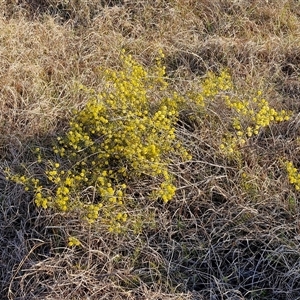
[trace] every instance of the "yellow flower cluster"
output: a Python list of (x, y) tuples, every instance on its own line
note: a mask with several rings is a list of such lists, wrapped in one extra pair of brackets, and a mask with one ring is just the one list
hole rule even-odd
[[(165, 56), (162, 50), (159, 50), (159, 54), (156, 58), (156, 63), (152, 71), (153, 74), (155, 79), (156, 86), (160, 86), (160, 90), (164, 90), (167, 89), (168, 85), (165, 79), (164, 78), (166, 70), (165, 66), (163, 64), (163, 60)], [(154, 83), (153, 81), (152, 85)]]
[[(101, 214), (101, 221), (106, 224), (111, 232), (121, 232), (128, 219), (126, 204), (128, 200), (127, 185), (145, 178), (152, 181), (149, 191), (145, 191), (145, 196), (154, 195), (166, 202), (174, 197), (176, 189), (168, 169), (168, 165), (175, 155), (184, 159), (189, 159), (190, 155), (177, 139), (175, 128), (179, 113), (179, 105), (184, 99), (176, 93), (168, 91), (168, 84), (164, 77), (166, 68), (162, 65), (163, 54), (161, 52), (154, 68), (147, 70), (130, 56), (122, 52), (121, 59), (123, 66), (118, 70), (106, 69), (103, 75), (106, 84), (101, 93), (80, 84), (79, 90), (89, 97), (89, 101), (83, 109), (75, 111), (68, 130), (65, 135), (58, 138), (53, 150), (59, 162), (49, 160), (45, 162), (46, 168), (42, 184), (38, 182), (34, 184), (26, 177), (16, 177), (12, 180), (23, 184), (34, 192), (34, 200), (36, 205), (44, 208), (51, 207), (63, 212), (77, 212), (90, 223), (94, 223)], [(72, 238), (68, 243), (76, 246), (76, 241)], [(160, 96), (159, 91), (164, 91)]]
[(258, 134), (260, 129), (269, 126), (273, 122), (280, 122), (284, 121), (289, 120), (291, 114), (285, 110), (277, 111), (269, 105), (268, 101), (260, 97), (262, 93), (261, 91), (258, 91), (257, 96), (250, 100), (245, 100), (241, 99), (231, 98), (228, 95), (224, 97), (225, 103), (228, 108), (232, 109), (234, 113), (234, 117), (232, 119), (232, 127), (235, 133), (229, 134), (229, 138), (227, 137), (224, 138), (220, 147), (222, 151), (228, 154), (237, 153), (239, 146), (243, 146), (246, 142), (248, 138)]
[[(75, 111), (68, 130), (65, 135), (57, 138), (57, 143), (53, 148), (55, 160), (44, 160), (38, 147), (35, 151), (38, 162), (46, 166), (45, 174), (41, 179), (17, 175), (8, 175), (10, 179), (24, 186), (26, 190), (33, 190), (36, 205), (43, 208), (51, 207), (63, 212), (75, 212), (90, 223), (95, 223), (101, 214), (100, 220), (107, 225), (110, 232), (121, 232), (130, 218), (127, 205), (133, 201), (129, 194), (135, 194), (130, 185), (144, 179), (150, 180), (149, 191), (145, 190), (143, 196), (168, 202), (175, 196), (176, 190), (174, 180), (169, 171), (169, 165), (176, 156), (184, 160), (192, 159), (190, 155), (177, 138), (175, 126), (179, 117), (179, 112), (192, 107), (192, 111), (209, 113), (208, 105), (213, 105), (218, 98), (230, 111), (230, 130), (225, 133), (220, 148), (225, 154), (236, 158), (240, 157), (239, 148), (245, 144), (249, 138), (258, 134), (260, 129), (273, 123), (289, 120), (290, 114), (284, 110), (278, 111), (270, 107), (268, 101), (262, 98), (260, 90), (252, 99), (246, 100), (230, 96), (228, 92), (233, 90), (233, 84), (229, 72), (225, 70), (218, 75), (210, 72), (188, 92), (182, 95), (172, 90), (165, 77), (165, 68), (163, 64), (164, 54), (160, 52), (155, 65), (148, 70), (123, 51), (121, 55), (122, 67), (118, 69), (107, 69), (102, 73), (105, 84), (100, 92), (80, 84), (79, 91), (90, 98), (83, 109)], [(290, 162), (287, 166), (290, 181), (299, 190), (300, 178), (296, 170)], [(68, 244), (77, 245), (75, 240), (71, 239)]]
[(165, 203), (172, 199), (174, 196), (176, 191), (176, 187), (173, 185), (171, 181), (165, 181), (160, 185), (160, 189), (158, 191), (157, 196), (161, 198)]
[(294, 186), (297, 191), (300, 190), (300, 174), (299, 172), (292, 162), (288, 161), (287, 163), (286, 161), (286, 168), (288, 175), (289, 182), (294, 185)]
[(230, 75), (228, 71), (224, 70), (222, 71), (221, 71), (220, 75), (216, 75), (216, 74), (212, 72), (208, 72), (205, 80), (204, 80), (201, 85), (202, 89), (201, 95), (202, 93), (202, 97), (206, 98), (209, 97), (213, 98), (214, 97), (222, 91), (227, 91), (232, 89), (233, 87), (232, 80)]
[(220, 145), (220, 149), (224, 154), (225, 152), (227, 156), (230, 157), (238, 159), (240, 158), (240, 153), (238, 150), (238, 148), (244, 145), (246, 141), (244, 139), (237, 135), (231, 133), (227, 133), (222, 140), (222, 142)]
[(206, 117), (208, 108), (219, 96), (223, 95), (229, 91), (233, 89), (233, 85), (231, 77), (227, 70), (223, 70), (218, 74), (211, 72), (207, 73), (204, 79), (201, 78), (196, 80), (191, 84), (191, 88), (187, 93), (182, 96), (178, 96), (178, 102), (181, 108), (187, 108), (193, 110), (193, 118), (195, 121), (195, 115), (198, 121), (203, 117), (203, 112)]
[(6, 175), (6, 179), (22, 185), (24, 186), (25, 191), (33, 190), (34, 192), (34, 201), (37, 206), (46, 209), (49, 205), (49, 201), (51, 201), (51, 198), (48, 198), (43, 195), (43, 188), (41, 184), (40, 185), (40, 180), (36, 178), (31, 178), (24, 175), (18, 175), (20, 174), (13, 175), (9, 172), (11, 171), (7, 169), (8, 170), (5, 170)]

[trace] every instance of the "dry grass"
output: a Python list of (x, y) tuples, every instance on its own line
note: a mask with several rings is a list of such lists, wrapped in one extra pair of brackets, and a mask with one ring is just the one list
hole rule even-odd
[[(146, 219), (143, 233), (136, 235), (111, 236), (103, 225), (91, 227), (54, 212), (36, 210), (28, 194), (19, 186), (7, 181), (0, 171), (0, 299), (195, 299), (298, 299), (300, 295), (300, 225), (299, 192), (295, 192), (290, 184), (280, 162), (282, 158), (290, 159), (299, 168), (300, 100), (300, 2), (291, 0), (263, 1), (150, 0), (144, 1), (76, 1), (48, 0), (39, 5), (40, 1), (23, 0), (15, 2), (8, 0), (0, 3), (0, 105), (1, 169), (8, 166), (17, 169), (23, 164), (35, 163), (30, 151), (33, 146), (39, 146), (46, 150), (54, 137), (66, 128), (73, 108), (82, 107), (87, 99), (77, 93), (74, 87), (77, 81), (100, 90), (102, 84), (97, 67), (118, 67), (120, 49), (124, 48), (145, 65), (151, 65), (159, 49), (163, 49), (168, 73), (176, 90), (186, 90), (209, 70), (217, 71), (224, 67), (230, 68), (238, 92), (246, 95), (260, 89), (274, 106), (294, 110), (294, 116), (290, 121), (273, 126), (252, 140), (242, 153), (244, 159), (242, 164), (226, 159), (219, 154), (218, 147), (222, 131), (213, 120), (202, 120), (200, 124), (184, 118), (185, 125), (178, 129), (178, 134), (193, 155), (193, 160), (184, 164), (175, 163), (171, 167), (178, 180), (178, 192), (176, 198), (167, 205), (145, 202), (144, 215), (155, 215), (155, 221)], [(66, 245), (69, 234), (78, 237), (83, 247), (69, 249)], [(214, 111), (216, 118), (227, 118), (216, 105)], [(246, 182), (242, 176), (242, 172), (248, 175)]]

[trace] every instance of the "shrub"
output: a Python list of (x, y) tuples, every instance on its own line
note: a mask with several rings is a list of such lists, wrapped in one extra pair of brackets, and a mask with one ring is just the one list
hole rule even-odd
[[(120, 233), (130, 219), (136, 218), (140, 223), (140, 216), (128, 215), (129, 207), (134, 208), (139, 205), (139, 199), (170, 201), (176, 193), (175, 179), (169, 168), (170, 164), (177, 160), (183, 161), (192, 158), (176, 135), (176, 128), (179, 118), (180, 112), (188, 108), (194, 110), (196, 118), (200, 118), (211, 113), (210, 105), (219, 96), (230, 112), (230, 128), (224, 133), (225, 137), (219, 148), (228, 155), (236, 155), (240, 146), (253, 135), (258, 134), (259, 129), (267, 126), (274, 121), (279, 122), (289, 119), (289, 113), (270, 108), (269, 103), (258, 94), (258, 98), (247, 101), (229, 95), (228, 91), (233, 90), (233, 84), (228, 71), (222, 71), (219, 76), (210, 72), (199, 84), (199, 88), (180, 95), (169, 85), (165, 75), (165, 68), (162, 63), (163, 53), (158, 57), (154, 66), (148, 70), (122, 51), (121, 57), (122, 67), (118, 70), (107, 69), (102, 72), (106, 84), (102, 91), (98, 92), (81, 84), (78, 91), (88, 96), (89, 100), (83, 109), (75, 111), (66, 134), (58, 137), (52, 155), (43, 157), (41, 151), (37, 148), (37, 162), (45, 168), (42, 176), (30, 175), (8, 175), (10, 179), (25, 186), (25, 190), (33, 191), (35, 204), (45, 209), (52, 208), (62, 212), (78, 213), (81, 218), (93, 224), (100, 216), (100, 221), (108, 225), (109, 231)], [(136, 189), (139, 185), (138, 194)]]
[(42, 157), (39, 148), (37, 160), (46, 166), (44, 174), (41, 178), (15, 175), (9, 177), (14, 181), (25, 185), (25, 189), (34, 192), (34, 201), (38, 207), (47, 208), (53, 208), (63, 212), (79, 212), (81, 217), (91, 223), (95, 222), (100, 214), (101, 220), (108, 224), (110, 231), (119, 232), (127, 221), (128, 216), (126, 210), (128, 203), (135, 202), (128, 184), (145, 180), (150, 182), (149, 188), (142, 191), (143, 196), (152, 199), (160, 199), (167, 202), (174, 197), (176, 189), (173, 176), (168, 169), (168, 164), (176, 157), (189, 160), (190, 156), (176, 137), (175, 130), (181, 98), (175, 93), (170, 96), (157, 96), (157, 94), (168, 94), (166, 90), (168, 85), (164, 78), (165, 70), (161, 63), (161, 58), (157, 59), (156, 65), (149, 72), (129, 55), (122, 53), (121, 58), (123, 65), (121, 70), (105, 70), (104, 77), (107, 83), (104, 91), (98, 92), (80, 84), (79, 89), (88, 95), (89, 99), (85, 107), (81, 110), (75, 111), (68, 130), (64, 136), (58, 136), (56, 144), (53, 148), (54, 155), (50, 159)]

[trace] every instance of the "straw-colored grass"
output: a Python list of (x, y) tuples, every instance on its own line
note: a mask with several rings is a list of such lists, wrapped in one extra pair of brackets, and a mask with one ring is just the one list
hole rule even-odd
[[(300, 2), (295, 0), (259, 1), (154, 0), (118, 1), (74, 0), (18, 1), (5, 0), (0, 3), (0, 265), (0, 299), (173, 299), (300, 299), (300, 270), (299, 193), (288, 175), (285, 162), (289, 161), (300, 172)], [(180, 94), (199, 87), (199, 82), (211, 71), (217, 73), (224, 69), (230, 70), (235, 88), (232, 93), (241, 99), (252, 99), (260, 90), (272, 108), (292, 111), (291, 119), (264, 127), (239, 148), (239, 154), (234, 157), (222, 153), (219, 148), (231, 122), (231, 111), (219, 98), (210, 103), (207, 113), (199, 117), (199, 112), (192, 106), (181, 111), (177, 127), (177, 136), (192, 155), (192, 160), (183, 163), (175, 159), (169, 167), (176, 180), (176, 197), (166, 204), (141, 198), (141, 205), (129, 213), (141, 216), (142, 230), (118, 235), (109, 233), (104, 223), (95, 227), (57, 211), (40, 209), (35, 206), (32, 194), (19, 185), (6, 179), (4, 171), (7, 167), (16, 172), (22, 172), (24, 168), (35, 169), (36, 158), (32, 150), (38, 147), (45, 153), (51, 153), (51, 146), (56, 137), (67, 132), (73, 109), (82, 109), (89, 98), (75, 87), (79, 83), (99, 91), (103, 90), (103, 77), (98, 69), (119, 69), (121, 62), (119, 55), (122, 48), (146, 68), (153, 66), (160, 49), (165, 53), (166, 76), (171, 87)], [(139, 199), (142, 190), (152, 185), (147, 180), (131, 185), (132, 197)], [(76, 237), (82, 245), (73, 247), (68, 246), (68, 237)]]

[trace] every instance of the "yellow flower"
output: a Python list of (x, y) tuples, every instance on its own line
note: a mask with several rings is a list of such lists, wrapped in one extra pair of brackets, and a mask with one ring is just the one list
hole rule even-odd
[(75, 237), (71, 236), (68, 238), (68, 246), (72, 247), (73, 246), (81, 246), (81, 242)]

